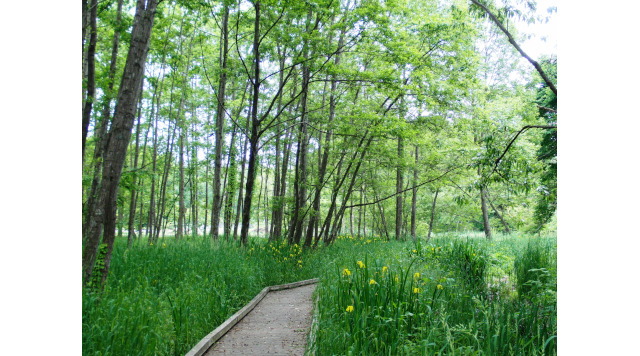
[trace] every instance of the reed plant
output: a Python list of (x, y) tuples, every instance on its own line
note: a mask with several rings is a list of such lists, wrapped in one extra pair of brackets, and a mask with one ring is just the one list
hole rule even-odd
[(188, 240), (163, 239), (153, 246), (140, 241), (127, 248), (125, 240), (117, 240), (113, 252), (110, 272), (104, 291), (99, 293), (89, 288), (83, 288), (83, 355), (183, 355), (201, 339), (249, 301), (266, 285), (290, 282), (302, 277), (305, 272), (296, 259), (296, 267), (284, 266), (270, 255), (263, 253), (254, 253), (257, 246), (263, 246), (264, 242), (251, 241), (252, 247), (244, 248), (224, 241), (212, 242), (208, 237)]
[[(363, 250), (356, 247), (341, 246), (348, 258), (334, 260), (333, 268), (325, 271), (318, 292), (318, 330), (312, 350), (319, 355), (430, 355), (441, 354), (466, 355), (557, 355), (557, 328), (555, 299), (551, 298), (539, 298), (534, 302), (518, 295), (515, 262), (532, 254), (527, 249), (534, 238), (524, 236), (505, 236), (492, 241), (465, 236), (450, 235), (432, 239), (427, 244), (423, 241), (390, 244), (384, 248)], [(541, 243), (549, 249), (556, 241), (548, 239)], [(555, 283), (555, 279), (547, 279), (546, 283)]]

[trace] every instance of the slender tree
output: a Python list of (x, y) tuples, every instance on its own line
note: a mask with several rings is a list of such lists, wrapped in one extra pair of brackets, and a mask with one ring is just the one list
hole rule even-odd
[[(84, 165), (85, 151), (85, 146), (93, 103), (95, 99), (95, 54), (97, 39), (97, 0), (92, 0), (89, 18), (90, 20), (90, 37), (87, 56), (87, 75), (86, 79), (87, 83), (86, 100), (84, 104), (82, 115), (82, 161)], [(83, 29), (87, 26), (83, 25)]]
[(418, 172), (418, 166), (419, 160), (418, 162), (419, 149), (417, 145), (415, 147), (415, 165), (413, 171), (413, 183), (412, 196), (411, 219), (411, 235), (414, 240), (416, 239), (416, 221), (417, 199)]
[(403, 195), (399, 193), (403, 192), (403, 171), (402, 162), (404, 153), (403, 150), (403, 140), (402, 136), (398, 136), (397, 153), (398, 161), (396, 171), (396, 210), (395, 233), (395, 238), (400, 239), (402, 232), (402, 224), (403, 202)]
[(221, 39), (220, 58), (221, 66), (217, 96), (216, 127), (215, 138), (215, 151), (214, 172), (212, 214), (212, 223), (211, 236), (213, 240), (218, 240), (221, 203), (221, 173), (222, 151), (224, 144), (223, 136), (225, 116), (225, 93), (227, 77), (228, 39), (228, 30), (229, 6), (225, 3), (223, 10), (221, 33)]
[(85, 284), (90, 283), (98, 250), (101, 230), (103, 234), (103, 241), (107, 246), (102, 270), (98, 272), (101, 276), (100, 281), (103, 286), (108, 273), (115, 234), (115, 223), (116, 203), (118, 188), (134, 121), (139, 92), (144, 76), (144, 71), (151, 33), (158, 4), (158, 0), (138, 0), (128, 55), (119, 89), (114, 116), (106, 145), (101, 187), (96, 206), (95, 213), (91, 216), (86, 244), (83, 251), (83, 280)]

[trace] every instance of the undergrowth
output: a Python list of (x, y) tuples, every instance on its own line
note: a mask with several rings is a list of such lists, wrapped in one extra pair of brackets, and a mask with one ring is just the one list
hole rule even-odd
[[(266, 286), (291, 282), (312, 277), (312, 269), (302, 267), (303, 254), (299, 247), (279, 243), (266, 245), (263, 241), (252, 240), (246, 249), (223, 241), (212, 243), (208, 237), (194, 240), (163, 239), (153, 246), (139, 241), (127, 249), (126, 240), (117, 240), (113, 252), (110, 272), (104, 291), (99, 293), (83, 287), (83, 355), (184, 355), (203, 337), (247, 303)], [(285, 252), (287, 260), (283, 262)]]
[(551, 355), (557, 353), (555, 238), (499, 237), (493, 241), (457, 235), (440, 236), (427, 243), (420, 239), (414, 242), (388, 241), (376, 236), (362, 238), (343, 234), (331, 245), (310, 252), (284, 242), (269, 243), (261, 239), (252, 239), (246, 248), (222, 241), (212, 242), (207, 238), (184, 240), (165, 239), (152, 246), (138, 241), (128, 249), (124, 240), (116, 240), (110, 271), (104, 291), (99, 293), (83, 288), (83, 355), (184, 355), (203, 337), (252, 299), (265, 286), (319, 277), (317, 331), (309, 348), (319, 355), (428, 355), (439, 354), (472, 355)]
[(533, 239), (526, 237), (507, 237), (488, 241), (483, 239), (446, 236), (433, 239), (426, 245), (421, 239), (413, 243), (391, 243), (383, 247), (360, 250), (353, 248), (350, 239), (339, 241), (329, 248), (344, 251), (343, 258), (324, 271), (318, 291), (319, 299), (319, 326), (313, 347), (318, 355), (430, 355), (441, 354), (466, 355), (557, 355), (557, 334), (555, 284), (555, 239)]

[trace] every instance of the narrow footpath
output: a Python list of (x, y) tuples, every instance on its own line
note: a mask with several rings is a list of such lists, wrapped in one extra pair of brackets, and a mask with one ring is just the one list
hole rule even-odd
[(316, 285), (312, 284), (295, 288), (269, 292), (259, 304), (205, 353), (205, 355), (291, 355), (304, 356), (307, 340), (307, 335), (311, 325), (313, 304), (312, 295)]

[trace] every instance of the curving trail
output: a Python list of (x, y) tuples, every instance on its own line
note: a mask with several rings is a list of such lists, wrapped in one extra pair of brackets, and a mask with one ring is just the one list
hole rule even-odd
[(312, 284), (300, 287), (269, 292), (259, 304), (204, 354), (209, 355), (304, 355), (309, 330), (311, 325), (313, 304), (312, 295), (316, 285)]

